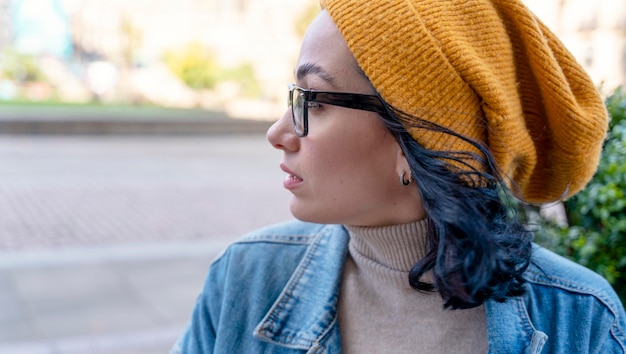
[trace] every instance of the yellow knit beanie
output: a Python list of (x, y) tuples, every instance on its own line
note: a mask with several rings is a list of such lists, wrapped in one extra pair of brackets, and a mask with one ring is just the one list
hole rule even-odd
[[(596, 170), (607, 127), (607, 114), (602, 100), (590, 78), (557, 38), (518, 0), (321, 0), (322, 4), (338, 27), (360, 66), (385, 101), (402, 112), (443, 126), (489, 147), (502, 173), (513, 181), (522, 197), (529, 202), (547, 202), (570, 196), (582, 189), (591, 178)], [(402, 122), (416, 140), (428, 149), (450, 151), (477, 151), (463, 140), (449, 135), (411, 127), (411, 120)]]

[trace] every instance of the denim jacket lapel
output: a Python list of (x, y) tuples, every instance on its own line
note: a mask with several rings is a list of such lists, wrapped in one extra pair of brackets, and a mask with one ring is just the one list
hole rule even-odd
[(337, 304), (342, 271), (347, 251), (349, 237), (345, 229), (339, 225), (329, 225), (320, 230), (318, 234), (308, 248), (305, 255), (279, 296), (265, 316), (255, 329), (254, 335), (259, 339), (289, 348), (306, 350), (310, 353), (332, 352), (336, 348), (340, 348), (337, 321)]
[(487, 329), (489, 344), (489, 354), (501, 353), (505, 354), (516, 353), (534, 354), (541, 353), (543, 347), (548, 337), (546, 334), (535, 329), (528, 314), (522, 296), (508, 298), (505, 302), (501, 303), (491, 300), (486, 302), (485, 306), (487, 322)]

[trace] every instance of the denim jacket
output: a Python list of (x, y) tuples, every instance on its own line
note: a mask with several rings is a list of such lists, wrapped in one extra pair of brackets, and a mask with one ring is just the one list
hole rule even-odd
[[(291, 222), (269, 227), (250, 234), (230, 246), (211, 266), (203, 290), (198, 299), (188, 328), (172, 349), (171, 353), (340, 353), (341, 349), (337, 315), (337, 302), (342, 270), (347, 252), (349, 237), (347, 231), (340, 225), (321, 225), (298, 222)], [(489, 353), (626, 353), (626, 317), (623, 306), (613, 289), (602, 277), (541, 247), (534, 246), (531, 264), (525, 274), (527, 289), (525, 295), (510, 298), (503, 303), (489, 301), (485, 303)]]

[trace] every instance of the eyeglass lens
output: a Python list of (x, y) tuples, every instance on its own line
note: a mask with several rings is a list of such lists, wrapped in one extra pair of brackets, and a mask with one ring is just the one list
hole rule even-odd
[(304, 93), (297, 89), (298, 88), (293, 88), (291, 95), (292, 116), (295, 130), (298, 135), (302, 136), (305, 130), (304, 127), (304, 106), (305, 100)]

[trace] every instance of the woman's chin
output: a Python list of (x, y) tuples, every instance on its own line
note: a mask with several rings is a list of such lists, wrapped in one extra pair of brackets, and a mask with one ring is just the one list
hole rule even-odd
[(330, 215), (329, 216), (327, 210), (319, 210), (306, 204), (301, 200), (294, 196), (291, 199), (289, 203), (289, 209), (293, 217), (301, 221), (306, 222), (322, 224), (332, 224), (337, 223), (336, 220), (331, 220)]

